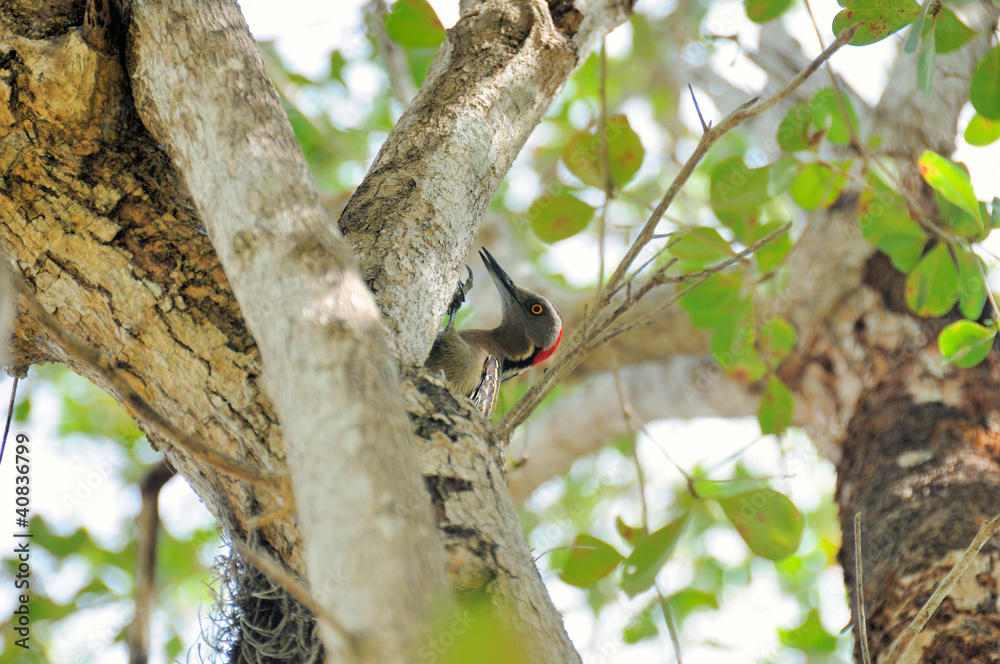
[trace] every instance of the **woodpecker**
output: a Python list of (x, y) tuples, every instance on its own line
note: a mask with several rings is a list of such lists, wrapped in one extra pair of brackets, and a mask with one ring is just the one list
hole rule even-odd
[(454, 327), (455, 314), (463, 301), (466, 289), (471, 287), (471, 275), (466, 287), (460, 286), (449, 310), (449, 322), (436, 339), (424, 366), (433, 371), (443, 370), (446, 378), (458, 391), (470, 397), (484, 415), (489, 416), (497, 403), (500, 383), (547, 359), (556, 349), (562, 337), (562, 322), (558, 311), (548, 300), (537, 293), (516, 285), (488, 251), (483, 247), (480, 256), (501, 297), (502, 305), (501, 323), (491, 330), (475, 329), (456, 331)]

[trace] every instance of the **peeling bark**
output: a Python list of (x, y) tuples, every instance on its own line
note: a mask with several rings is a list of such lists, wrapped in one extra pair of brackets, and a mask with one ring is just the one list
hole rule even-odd
[[(271, 403), (259, 392), (260, 359), (214, 251), (200, 228), (191, 202), (166, 156), (127, 112), (123, 72), (117, 60), (90, 49), (76, 29), (37, 41), (7, 32), (0, 56), (5, 104), (0, 111), (0, 161), (4, 186), (0, 201), (3, 252), (10, 255), (41, 301), (69, 331), (116, 362), (120, 371), (144, 399), (182, 429), (194, 432), (225, 455), (269, 466), (284, 456)], [(151, 433), (151, 442), (164, 450), (228, 529), (237, 534), (248, 533), (248, 520), (275, 507), (275, 501), (201, 463)], [(99, 385), (107, 382), (64, 353), (34, 321), (20, 317), (11, 349), (14, 367), (50, 361), (64, 362)], [(296, 529), (287, 518), (262, 529), (271, 551), (301, 570)]]
[[(852, 524), (855, 512), (862, 515), (862, 559), (869, 641), (872, 654), (886, 653), (976, 535), (982, 522), (1000, 513), (1000, 429), (998, 425), (1000, 354), (993, 352), (983, 365), (963, 373), (967, 399), (951, 407), (935, 399), (922, 402), (914, 398), (904, 370), (890, 372), (876, 390), (866, 392), (850, 425), (838, 471), (838, 500), (843, 524)], [(989, 542), (919, 636), (910, 651), (921, 661), (1000, 662), (1000, 613), (998, 585), (1000, 578), (1000, 545)], [(853, 528), (844, 528), (844, 541), (839, 558), (856, 607)]]
[(486, 589), (491, 597), (497, 617), (506, 628), (520, 635), (520, 646), (532, 656), (531, 661), (551, 663), (580, 661), (567, 636), (559, 614), (553, 610), (532, 557), (520, 555), (529, 549), (522, 530), (508, 525), (517, 522), (517, 515), (506, 484), (504, 446), (493, 428), (466, 398), (458, 397), (437, 377), (430, 377), (421, 370), (411, 376), (406, 388), (407, 404), (421, 448), (421, 469), (434, 505), (436, 519), (447, 552), (450, 579), (458, 592), (463, 593)]

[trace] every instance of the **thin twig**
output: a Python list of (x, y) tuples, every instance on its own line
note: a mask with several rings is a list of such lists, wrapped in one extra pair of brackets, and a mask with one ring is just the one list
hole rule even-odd
[(648, 532), (648, 511), (645, 493), (645, 483), (637, 448), (637, 440), (636, 431), (633, 425), (634, 419), (621, 381), (617, 359), (613, 352), (609, 352), (609, 358), (619, 400), (629, 437), (632, 454), (636, 469), (642, 516), (642, 525), (644, 532)]
[[(631, 450), (636, 469), (641, 508), (641, 526), (644, 532), (649, 533), (648, 508), (645, 493), (645, 483), (642, 468), (638, 454), (636, 429), (635, 424), (639, 421), (633, 416), (629, 401), (626, 395), (621, 381), (617, 359), (612, 350), (609, 354), (610, 363), (623, 416), (628, 433)], [(660, 607), (670, 634), (675, 654), (679, 664), (681, 660), (679, 640), (671, 618), (668, 604), (658, 584), (654, 582), (654, 587), (660, 602)], [(650, 436), (640, 424), (638, 428)], [(681, 469), (681, 473), (687, 478), (687, 474)]]
[(383, 58), (393, 95), (403, 108), (408, 107), (416, 93), (413, 82), (404, 60), (405, 56), (399, 48), (392, 42), (385, 28), (385, 19), (389, 12), (385, 0), (375, 0), (374, 9), (372, 13), (372, 22), (376, 35), (376, 39)]
[(532, 558), (536, 563), (545, 555), (563, 550), (599, 550), (599, 547), (588, 545), (566, 545), (548, 549), (542, 552), (536, 557)]
[(671, 614), (670, 607), (663, 595), (661, 590), (658, 584), (654, 582), (654, 587), (660, 602), (660, 606), (664, 616), (665, 621), (674, 651), (675, 656), (678, 664), (682, 664), (682, 660), (678, 630)]
[(664, 279), (664, 283), (677, 283), (690, 282), (688, 286), (643, 316), (610, 330), (606, 336), (599, 341), (603, 343), (635, 328), (652, 323), (655, 318), (694, 288), (725, 268), (739, 261), (784, 234), (792, 226), (790, 221), (757, 242), (720, 264), (694, 274), (678, 275)]
[(278, 490), (285, 497), (291, 496), (287, 475), (252, 466), (223, 454), (181, 430), (164, 417), (146, 401), (124, 377), (115, 362), (77, 339), (45, 309), (21, 275), (12, 271), (15, 287), (28, 309), (49, 332), (66, 352), (103, 377), (113, 389), (119, 393), (124, 401), (144, 419), (153, 425), (181, 450), (230, 475), (262, 487)]
[[(862, 141), (858, 135), (853, 123), (846, 101), (838, 79), (828, 61), (825, 66), (832, 84), (835, 98), (838, 104), (844, 123), (848, 130), (851, 146), (854, 147), (862, 145)], [(814, 28), (820, 48), (824, 48), (822, 35), (819, 28), (811, 7), (809, 0), (805, 0), (807, 11)]]
[(962, 576), (988, 540), (1000, 530), (1000, 514), (983, 523), (973, 541), (966, 550), (963, 556), (940, 583), (932, 595), (923, 606), (907, 628), (896, 642), (884, 664), (898, 664), (911, 646), (913, 642), (951, 590), (954, 585)]
[[(595, 342), (602, 343), (640, 325), (650, 322), (649, 316), (619, 326), (608, 332), (610, 314), (605, 310), (620, 288), (625, 277), (640, 252), (656, 234), (656, 228), (663, 216), (710, 147), (729, 131), (768, 110), (785, 99), (838, 50), (852, 39), (859, 26), (855, 25), (843, 31), (834, 43), (774, 95), (765, 99), (756, 98), (739, 107), (719, 123), (705, 132), (695, 150), (672, 183), (606, 284), (592, 315), (588, 317), (566, 342), (557, 360), (549, 369), (505, 415), (497, 427), (500, 435), (506, 438), (534, 410), (555, 384), (579, 365), (586, 354), (595, 347)], [(728, 260), (698, 274), (672, 278), (674, 282), (694, 281), (694, 286), (786, 231), (791, 224), (785, 224), (782, 228)], [(680, 294), (669, 300), (666, 306), (675, 303)], [(665, 307), (658, 307), (654, 313), (660, 313)], [(630, 286), (630, 279), (625, 285)]]
[(17, 387), (19, 379), (14, 375), (7, 415), (6, 416), (2, 440), (0, 440), (0, 462), (2, 460), (9, 432), (12, 419), (16, 394)]
[[(626, 284), (631, 284), (638, 275), (647, 267), (654, 262), (675, 245), (680, 238), (678, 238), (666, 244), (624, 280)], [(656, 238), (664, 238), (688, 233), (691, 229), (684, 229), (671, 233), (657, 235)], [(671, 265), (676, 262), (676, 258), (669, 262)]]
[(711, 267), (696, 273), (665, 278), (663, 283), (674, 283), (691, 282), (688, 286), (675, 294), (647, 315), (608, 330), (612, 324), (624, 311), (608, 312), (607, 306), (587, 316), (564, 344), (556, 362), (529, 389), (504, 416), (497, 426), (498, 433), (503, 437), (509, 436), (528, 416), (548, 394), (556, 383), (573, 371), (593, 349), (615, 337), (636, 327), (651, 323), (654, 318), (692, 289), (716, 273), (743, 259), (786, 232), (792, 225), (788, 222), (735, 255)]
[(140, 483), (141, 503), (140, 513), (136, 516), (136, 568), (134, 590), (134, 612), (128, 634), (129, 662), (147, 662), (149, 658), (152, 614), (154, 610), (156, 593), (157, 545), (159, 537), (159, 501), (161, 488), (175, 475), (174, 470), (165, 459), (161, 459), (146, 474)]
[(599, 297), (604, 279), (605, 263), (605, 242), (609, 207), (614, 196), (608, 140), (608, 112), (606, 86), (607, 76), (607, 60), (606, 45), (603, 39), (600, 54), (600, 86), (599, 90), (600, 106), (600, 115), (598, 129), (601, 163), (604, 179), (604, 205), (602, 209), (599, 239), (599, 268), (596, 289), (596, 296)]
[[(739, 449), (728, 455), (722, 459), (717, 461), (706, 469), (706, 475), (726, 465), (745, 453), (750, 447), (767, 438), (763, 435), (759, 435)], [(768, 481), (772, 478), (767, 477), (763, 478), (758, 478), (748, 477), (747, 479), (751, 481)], [(706, 479), (700, 481), (721, 482), (725, 482), (730, 480), (710, 480)], [(733, 478), (734, 481), (739, 481), (745, 478)]]
[(605, 290), (607, 299), (624, 276), (639, 253), (651, 239), (660, 220), (711, 146), (725, 134), (745, 122), (758, 116), (784, 100), (838, 50), (852, 39), (859, 26), (855, 25), (847, 29), (819, 56), (780, 90), (766, 99), (755, 98), (739, 107), (720, 122), (706, 131), (692, 155), (688, 159), (649, 219), (609, 280)]
[(701, 111), (694, 92), (692, 86), (688, 83), (688, 87), (691, 98), (699, 119), (703, 132), (703, 133), (708, 131), (710, 127), (705, 121)]
[(972, 253), (975, 257), (975, 261), (994, 315), (994, 326), (1000, 324), (1000, 308), (999, 310), (988, 280), (982, 266), (982, 261), (973, 249)]
[(858, 605), (859, 636), (864, 664), (871, 664), (867, 632), (867, 622), (863, 583), (863, 569), (861, 551), (861, 513), (857, 512), (854, 519), (855, 541), (856, 592)]

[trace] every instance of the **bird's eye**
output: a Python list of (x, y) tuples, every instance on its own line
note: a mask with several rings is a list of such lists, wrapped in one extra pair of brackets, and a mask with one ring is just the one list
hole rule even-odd
[(542, 304), (536, 303), (531, 306), (531, 312), (536, 315), (542, 314), (544, 310)]

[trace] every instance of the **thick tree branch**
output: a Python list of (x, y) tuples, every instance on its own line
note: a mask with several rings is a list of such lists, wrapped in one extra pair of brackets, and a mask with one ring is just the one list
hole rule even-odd
[[(111, 360), (120, 375), (153, 408), (181, 431), (192, 431), (222, 454), (279, 474), (285, 469), (285, 450), (270, 401), (262, 390), (260, 357), (186, 191), (169, 164), (159, 142), (147, 134), (130, 107), (117, 57), (94, 52), (71, 26), (50, 39), (24, 40), (1, 24), (0, 54), (7, 67), (0, 81), (0, 95), (10, 103), (0, 108), (0, 173), (8, 187), (0, 193), (0, 242), (44, 307), (71, 334)], [(495, 498), (480, 498), (488, 490), (507, 500), (504, 478), (496, 465), (465, 463), (457, 472), (447, 465), (453, 451), (447, 446), (420, 452), (425, 474), (446, 479), (404, 507), (408, 526), (431, 501), (446, 508), (435, 515), (450, 559), (446, 567), (464, 590), (481, 590), (487, 582), (495, 606), (525, 643), (532, 643), (542, 662), (578, 660), (539, 577), (512, 508), (497, 508)], [(254, 542), (305, 578), (299, 530), (287, 513), (263, 520), (277, 506), (273, 495), (216, 470), (157, 433), (154, 419), (130, 406), (118, 383), (76, 357), (37, 318), (21, 315), (12, 347), (15, 365), (23, 369), (35, 362), (62, 361), (112, 393), (188, 480), (235, 539)], [(313, 591), (344, 597), (357, 581), (340, 573), (313, 585)], [(475, 442), (459, 445), (471, 450), (484, 443), (484, 423), (479, 420)], [(418, 436), (431, 440), (427, 424), (416, 424)], [(439, 412), (433, 408), (426, 420), (440, 426)], [(456, 416), (456, 422), (469, 427), (470, 421)], [(463, 483), (447, 479), (461, 473)], [(454, 492), (456, 508), (447, 507)], [(455, 409), (454, 399), (441, 407)]]
[[(136, 122), (118, 53), (108, 55), (91, 47), (63, 14), (7, 23), (0, 12), (0, 98), (5, 100), (0, 112), (0, 246), (57, 326), (47, 324), (44, 316), (32, 315), (25, 300), (9, 347), (12, 370), (22, 374), (33, 363), (61, 362), (108, 391), (147, 433), (154, 446), (165, 452), (228, 531), (245, 535), (256, 517), (277, 507), (274, 482), (265, 491), (225, 473), (173, 444), (176, 434), (161, 434), (160, 420), (183, 432), (197, 432), (198, 439), (221, 455), (262, 469), (273, 478), (282, 474), (284, 453), (271, 403), (259, 390), (260, 358), (214, 252), (198, 224), (190, 199), (158, 144)], [(259, 542), (303, 574), (298, 527), (286, 516), (258, 530)], [(58, 333), (61, 328), (94, 352), (82, 353)], [(88, 359), (104, 357), (113, 376)], [(144, 411), (139, 404), (150, 405), (157, 415)]]
[(339, 222), (360, 259), (367, 283), (374, 291), (389, 331), (390, 343), (404, 363), (423, 363), (451, 297), (487, 205), (526, 141), (577, 64), (585, 58), (605, 34), (626, 19), (631, 9), (631, 0), (601, 0), (580, 8), (571, 3), (559, 3), (562, 9), (555, 17), (542, 0), (496, 0), (466, 8), (459, 22), (450, 30), (419, 92), (386, 141), (363, 183), (358, 187)]
[[(336, 574), (352, 579), (351, 592), (324, 595), (324, 606), (355, 637), (352, 645), (333, 629), (323, 629), (329, 657), (346, 661), (406, 662), (426, 614), (446, 593), (442, 561), (418, 474), (414, 441), (399, 389), (398, 377), (380, 334), (378, 311), (346, 246), (324, 207), (255, 45), (235, 2), (139, 0), (133, 4), (128, 58), (138, 111), (149, 131), (161, 141), (184, 178), (261, 349), (270, 392), (280, 416), (305, 544), (308, 579), (318, 587)], [(404, 518), (399, 505), (421, 505)], [(365, 540), (365, 547), (346, 545)]]

